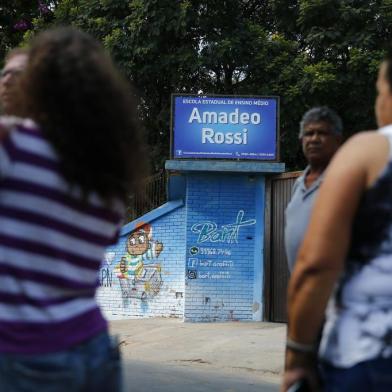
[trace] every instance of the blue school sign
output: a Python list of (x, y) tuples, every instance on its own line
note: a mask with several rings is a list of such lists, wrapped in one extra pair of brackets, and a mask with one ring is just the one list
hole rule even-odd
[(172, 132), (171, 149), (172, 157), (178, 159), (200, 158), (219, 159), (278, 160), (277, 144), (278, 134), (278, 109), (279, 105), (277, 97), (203, 96), (172, 95)]

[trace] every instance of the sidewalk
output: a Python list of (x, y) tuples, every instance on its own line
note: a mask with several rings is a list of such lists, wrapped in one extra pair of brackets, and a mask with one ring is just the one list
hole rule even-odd
[(119, 335), (123, 354), (126, 385), (125, 391), (171, 391), (187, 389), (187, 392), (198, 391), (263, 391), (275, 391), (279, 382), (283, 367), (284, 341), (287, 327), (283, 324), (252, 322), (210, 323), (185, 323), (176, 319), (155, 318), (151, 319), (122, 320), (110, 322), (111, 333)]

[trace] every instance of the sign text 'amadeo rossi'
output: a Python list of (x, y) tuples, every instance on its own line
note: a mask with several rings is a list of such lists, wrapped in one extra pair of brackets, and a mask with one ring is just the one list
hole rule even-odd
[(278, 122), (278, 97), (204, 96), (187, 96), (174, 94), (172, 100), (172, 141), (171, 150), (173, 158), (181, 159), (193, 158), (218, 159), (277, 160)]

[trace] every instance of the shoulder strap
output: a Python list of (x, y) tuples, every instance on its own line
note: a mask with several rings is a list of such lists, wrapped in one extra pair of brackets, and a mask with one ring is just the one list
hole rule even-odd
[(391, 159), (392, 157), (392, 125), (388, 125), (379, 129), (379, 133), (380, 133), (387, 137), (389, 144), (390, 148), (390, 152), (389, 154)]

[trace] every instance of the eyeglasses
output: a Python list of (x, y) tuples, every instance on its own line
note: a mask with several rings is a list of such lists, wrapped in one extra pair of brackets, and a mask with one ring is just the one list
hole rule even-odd
[(0, 79), (2, 79), (9, 75), (13, 78), (18, 77), (23, 71), (23, 69), (2, 69), (0, 72)]

